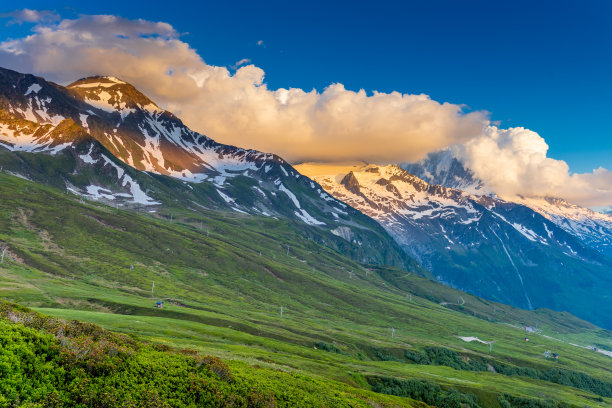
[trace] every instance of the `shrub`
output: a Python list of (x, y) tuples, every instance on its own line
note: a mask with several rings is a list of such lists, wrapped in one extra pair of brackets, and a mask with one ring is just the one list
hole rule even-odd
[(145, 407), (158, 408), (203, 406), (210, 407), (276, 407), (276, 402), (273, 396), (235, 379), (228, 366), (218, 358), (209, 356), (202, 357), (189, 350), (176, 351), (109, 332), (98, 326), (73, 321), (67, 322), (43, 316), (27, 309), (0, 303), (0, 330), (0, 408), (18, 406), (31, 407)]
[(475, 394), (462, 393), (453, 388), (446, 391), (441, 388), (438, 384), (425, 380), (410, 379), (406, 380), (402, 380), (390, 377), (371, 376), (366, 378), (375, 392), (411, 398), (439, 408), (479, 408)]
[(438, 365), (447, 366), (458, 370), (481, 371), (487, 371), (487, 360), (473, 356), (461, 356), (456, 352), (447, 348), (430, 346), (426, 348), (423, 352), (408, 350), (405, 351), (405, 355), (406, 359), (416, 364), (431, 365)]
[(314, 344), (319, 349), (326, 351), (335, 353), (347, 356), (351, 356), (351, 354), (339, 348), (332, 344), (320, 341)]
[(571, 405), (561, 402), (550, 400), (546, 400), (527, 398), (509, 395), (510, 394), (501, 394), (498, 396), (498, 400), (502, 408), (563, 408), (570, 407)]

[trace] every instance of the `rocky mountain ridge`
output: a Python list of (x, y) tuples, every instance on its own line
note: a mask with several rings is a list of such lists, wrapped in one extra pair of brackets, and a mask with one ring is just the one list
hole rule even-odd
[[(612, 215), (598, 212), (570, 203), (562, 199), (544, 195), (537, 197), (525, 197), (521, 196), (503, 197), (506, 201), (514, 202), (529, 207), (584, 243), (612, 259)], [(461, 163), (459, 153), (451, 148), (429, 154), (426, 158), (418, 162), (401, 164), (402, 168), (430, 183), (458, 189), (474, 194), (483, 195), (495, 195), (483, 182), (477, 178), (471, 170)]]
[[(543, 307), (569, 311), (577, 315), (611, 325), (606, 313), (600, 310), (600, 304), (611, 304), (607, 288), (612, 287), (611, 260), (529, 207), (486, 195), (475, 195), (456, 189), (430, 184), (395, 165), (381, 166), (359, 163), (344, 167), (330, 166), (330, 172), (326, 172), (326, 164), (306, 163), (295, 168), (312, 177), (327, 191), (337, 198), (377, 220), (396, 240), (408, 254), (416, 259), (440, 281), (487, 298), (529, 309)], [(575, 297), (581, 292), (586, 297), (578, 302)]]

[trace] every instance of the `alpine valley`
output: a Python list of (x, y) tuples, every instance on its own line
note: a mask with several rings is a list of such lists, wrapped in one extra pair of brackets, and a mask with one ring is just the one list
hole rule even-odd
[(612, 218), (553, 198), (522, 198), (509, 202), (493, 195), (452, 155), (442, 152), (418, 163), (381, 166), (363, 163), (326, 164), (310, 163), (293, 166), (276, 155), (224, 145), (186, 127), (180, 120), (120, 78), (97, 75), (63, 86), (35, 76), (0, 68), (0, 324), (0, 407), (437, 407), (441, 408), (520, 407), (607, 407), (612, 405), (612, 323), (610, 312)]

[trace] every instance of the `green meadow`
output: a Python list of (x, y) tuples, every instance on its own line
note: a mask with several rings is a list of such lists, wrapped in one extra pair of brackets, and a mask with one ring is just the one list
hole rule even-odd
[[(168, 208), (153, 210), (146, 208), (124, 210), (89, 201), (0, 172), (0, 248), (8, 248), (0, 268), (0, 297), (42, 313), (52, 322), (76, 320), (95, 324), (123, 338), (143, 345), (124, 362), (142, 353), (155, 362), (161, 346), (171, 356), (182, 356), (179, 350), (191, 350), (195, 355), (219, 357), (236, 379), (227, 385), (218, 374), (199, 373), (228, 393), (237, 393), (247, 406), (257, 406), (240, 384), (256, 387), (265, 396), (261, 406), (389, 407), (430, 405), (466, 407), (549, 406), (606, 407), (612, 405), (612, 358), (588, 348), (612, 349), (612, 334), (566, 313), (547, 310), (525, 311), (478, 298), (429, 280), (427, 272), (415, 264), (411, 270), (362, 264), (320, 244), (311, 231), (289, 221), (202, 209)], [(5, 313), (2, 323), (20, 330), (35, 330), (43, 336), (53, 334), (44, 324), (26, 327), (28, 322), (7, 320)], [(173, 406), (213, 406), (185, 400)], [(538, 327), (542, 332), (525, 334), (524, 325)], [(445, 398), (433, 399), (424, 389), (432, 389)], [(475, 337), (492, 345), (476, 341), (466, 342), (459, 337)], [(558, 359), (544, 357), (548, 350), (559, 355)], [(163, 300), (163, 309), (154, 305)]]

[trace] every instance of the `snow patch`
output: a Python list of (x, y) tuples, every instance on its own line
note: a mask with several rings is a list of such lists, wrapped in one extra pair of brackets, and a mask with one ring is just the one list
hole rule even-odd
[(87, 130), (89, 130), (88, 123), (87, 124), (87, 119), (89, 115), (84, 114), (80, 114), (79, 117), (80, 120), (83, 128), (84, 128)]
[(294, 211), (294, 214), (304, 222), (309, 225), (325, 225), (325, 223), (318, 220), (312, 217), (307, 211), (303, 209), (299, 209), (299, 213), (298, 211)]
[(93, 164), (97, 162), (97, 160), (92, 157), (91, 154), (93, 150), (93, 144), (91, 144), (88, 153), (85, 155), (80, 155), (79, 158), (88, 164)]
[(30, 95), (28, 94), (33, 93), (37, 94), (42, 88), (39, 84), (35, 83), (28, 88), (24, 95), (25, 96)]
[(234, 199), (225, 194), (221, 191), (218, 189), (216, 189), (216, 190), (220, 196), (221, 196), (223, 200), (230, 204), (232, 204), (236, 201)]
[(121, 179), (123, 176), (125, 172), (124, 169), (123, 169), (116, 164), (109, 158), (106, 155), (102, 154), (101, 156), (104, 160), (105, 161), (105, 165), (107, 164), (113, 166), (116, 170), (118, 179)]
[(87, 194), (95, 199), (103, 199), (114, 200), (115, 198), (111, 191), (107, 189), (100, 186), (92, 185), (90, 185), (86, 187)]
[(493, 211), (491, 211), (492, 214), (498, 217), (508, 224), (512, 226), (516, 230), (528, 239), (533, 242), (540, 242), (547, 245), (546, 241), (541, 237), (533, 231), (520, 224), (511, 222), (504, 217), (497, 213)]
[(334, 229), (330, 230), (331, 233), (344, 239), (350, 242), (352, 242), (354, 236), (352, 231), (349, 227), (343, 226), (341, 226)]
[(459, 338), (465, 342), (470, 342), (475, 341), (484, 344), (489, 344), (489, 342), (484, 341), (474, 336), (467, 337), (463, 337), (459, 336)]
[(132, 200), (133, 202), (145, 205), (157, 205), (162, 204), (155, 201), (144, 192), (136, 181), (133, 180), (130, 176), (126, 174), (123, 178), (123, 183), (121, 184), (125, 187), (128, 183), (129, 185), (130, 191), (132, 195)]
[(295, 206), (299, 209), (301, 209), (301, 207), (300, 203), (295, 195), (281, 183), (280, 183), (278, 187), (279, 191), (281, 191), (285, 193), (293, 202)]

